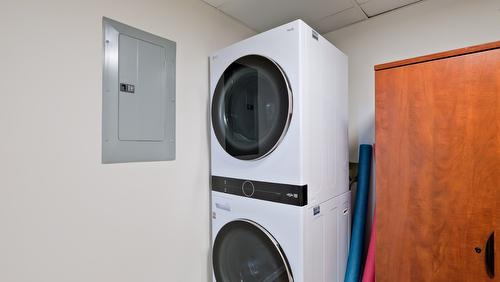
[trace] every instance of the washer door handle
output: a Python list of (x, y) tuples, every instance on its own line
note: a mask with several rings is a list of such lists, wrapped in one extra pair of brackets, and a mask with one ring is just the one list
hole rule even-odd
[(231, 206), (229, 204), (225, 203), (226, 204), (220, 203), (215, 203), (216, 208), (224, 210), (230, 212), (231, 210)]

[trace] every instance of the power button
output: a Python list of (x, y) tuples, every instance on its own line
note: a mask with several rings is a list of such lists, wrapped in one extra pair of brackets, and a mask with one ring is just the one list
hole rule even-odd
[(242, 193), (246, 196), (248, 197), (252, 197), (255, 191), (255, 189), (253, 183), (250, 181), (244, 181), (242, 185)]

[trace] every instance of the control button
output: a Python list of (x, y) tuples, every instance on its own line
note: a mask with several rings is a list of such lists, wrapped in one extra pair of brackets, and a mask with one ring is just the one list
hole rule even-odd
[(253, 183), (249, 181), (245, 181), (242, 185), (242, 191), (244, 195), (248, 197), (252, 197), (255, 191), (255, 189)]

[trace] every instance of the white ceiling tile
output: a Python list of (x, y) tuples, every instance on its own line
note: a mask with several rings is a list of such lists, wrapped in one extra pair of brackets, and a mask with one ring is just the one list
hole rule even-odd
[(225, 13), (239, 20), (251, 28), (260, 32), (277, 26), (299, 18), (308, 23), (314, 22), (331, 15), (353, 7), (351, 0), (310, 0), (306, 1), (302, 0), (228, 0), (217, 8)]
[(340, 28), (363, 20), (366, 18), (362, 11), (359, 10), (359, 8), (354, 7), (349, 9), (348, 9), (333, 15), (327, 17), (317, 22), (313, 23), (313, 25), (319, 33), (323, 34)]
[(229, 1), (227, 0), (201, 0), (203, 1), (214, 7), (218, 7), (223, 4), (223, 3)]
[(369, 0), (369, 1), (365, 3), (360, 5), (360, 6), (366, 14), (370, 17), (404, 6), (413, 3), (421, 1), (422, 0)]

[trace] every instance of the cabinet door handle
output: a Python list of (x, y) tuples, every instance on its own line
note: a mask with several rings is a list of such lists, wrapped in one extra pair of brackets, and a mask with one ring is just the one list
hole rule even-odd
[(492, 232), (488, 239), (486, 243), (485, 252), (485, 257), (486, 269), (487, 273), (490, 278), (494, 278), (495, 274), (494, 249), (494, 232)]

